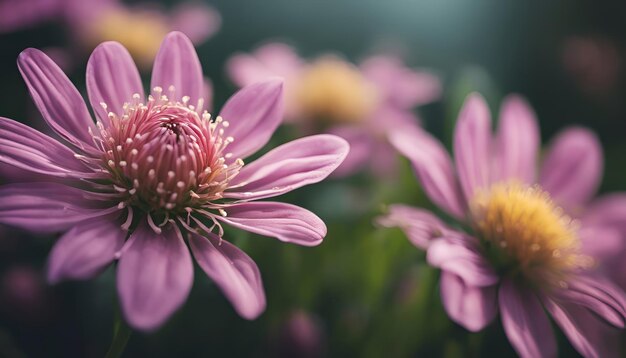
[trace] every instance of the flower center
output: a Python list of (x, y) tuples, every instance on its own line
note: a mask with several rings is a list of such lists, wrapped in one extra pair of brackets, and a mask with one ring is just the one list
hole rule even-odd
[(376, 104), (377, 96), (375, 89), (354, 66), (344, 61), (334, 58), (322, 58), (311, 65), (300, 77), (295, 93), (296, 100), (299, 107), (306, 116), (316, 118), (333, 121), (352, 122), (359, 122), (364, 120), (373, 110)]
[(470, 206), (474, 227), (485, 246), (486, 251), (496, 267), (510, 274), (520, 274), (526, 279), (536, 283), (548, 281), (561, 284), (564, 275), (575, 269), (589, 267), (592, 263), (590, 258), (579, 253), (580, 242), (577, 232), (577, 223), (563, 213), (561, 208), (557, 207), (547, 193), (538, 186), (529, 187), (518, 183), (494, 184), (490, 189), (478, 192)]
[[(109, 113), (110, 125), (106, 128), (98, 122), (103, 153), (104, 168), (110, 173), (115, 190), (121, 197), (121, 205), (137, 208), (149, 213), (179, 215), (209, 205), (222, 198), (223, 191), (227, 188), (229, 180), (237, 175), (244, 163), (240, 159), (230, 160), (231, 154), (224, 151), (233, 140), (232, 136), (224, 138), (224, 128), (229, 124), (218, 116), (213, 122), (209, 113), (205, 111), (200, 115), (202, 100), (195, 106), (188, 104), (189, 98), (184, 96), (181, 102), (169, 100), (162, 92), (162, 88), (156, 87), (146, 103), (140, 103), (139, 95), (135, 95), (132, 102), (125, 104), (123, 116)], [(170, 97), (173, 98), (174, 88), (170, 86)]]

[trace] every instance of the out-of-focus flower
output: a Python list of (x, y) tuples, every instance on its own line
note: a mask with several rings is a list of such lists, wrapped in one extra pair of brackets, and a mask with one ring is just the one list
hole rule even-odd
[[(67, 25), (76, 43), (86, 51), (90, 51), (102, 41), (117, 41), (123, 44), (142, 68), (149, 68), (159, 48), (161, 42), (169, 31), (182, 31), (196, 44), (204, 42), (218, 31), (221, 24), (221, 17), (217, 11), (200, 1), (192, 1), (180, 3), (168, 11), (162, 8), (146, 2), (128, 6), (119, 0), (0, 0), (0, 32), (8, 32), (35, 25), (41, 22), (54, 19)], [(76, 49), (72, 48), (64, 50), (68, 52)]]
[(186, 241), (200, 266), (222, 290), (239, 314), (248, 319), (255, 319), (265, 309), (265, 296), (258, 268), (251, 258), (223, 238), (222, 223), (291, 243), (309, 246), (320, 244), (326, 233), (325, 224), (312, 212), (290, 204), (257, 200), (276, 196), (323, 179), (335, 169), (347, 155), (348, 145), (343, 139), (330, 135), (310, 136), (278, 147), (245, 166), (243, 160), (264, 146), (283, 119), (282, 81), (272, 80), (246, 87), (229, 99), (216, 119), (203, 109), (204, 84), (200, 62), (189, 39), (181, 33), (173, 32), (166, 37), (156, 58), (152, 75), (150, 95), (145, 96), (139, 74), (128, 52), (117, 42), (106, 42), (96, 48), (87, 64), (87, 91), (98, 120), (94, 123), (80, 94), (59, 68), (42, 51), (27, 49), (19, 56), (18, 65), (35, 102), (49, 126), (69, 144), (64, 144), (17, 122), (0, 118), (0, 161), (47, 176), (48, 182), (11, 184), (0, 187), (0, 222), (40, 232), (67, 231), (53, 248), (50, 258), (48, 277), (50, 281), (91, 278), (117, 259), (117, 286), (124, 315), (134, 328), (149, 330), (158, 327), (185, 301), (193, 281), (193, 265)]
[(620, 76), (619, 76), (622, 69), (622, 60), (618, 49), (614, 43), (608, 39), (589, 36), (587, 37), (570, 37), (564, 44), (562, 52), (562, 58), (564, 67), (578, 86), (580, 90), (589, 95), (603, 95), (615, 88)]
[(65, 0), (0, 0), (0, 33), (5, 33), (15, 31), (33, 26), (46, 21), (60, 17), (63, 12), (63, 5)]
[(326, 350), (326, 344), (324, 331), (319, 319), (311, 314), (304, 311), (299, 310), (291, 313), (280, 327), (279, 331), (273, 343), (273, 350), (276, 357), (294, 357), (313, 358), (325, 356)]
[(454, 165), (442, 144), (423, 131), (392, 133), (391, 141), (401, 153), (409, 158), (425, 191), (432, 201), (459, 223), (458, 227), (448, 226), (429, 212), (400, 205), (391, 206), (390, 214), (380, 220), (381, 225), (402, 227), (412, 243), (426, 251), (429, 263), (443, 270), (440, 285), (443, 304), (449, 316), (468, 330), (479, 331), (491, 322), (499, 311), (505, 332), (516, 351), (523, 357), (555, 356), (557, 347), (546, 310), (561, 328), (577, 350), (584, 356), (610, 356), (616, 354), (611, 336), (617, 332), (609, 326), (624, 327), (626, 316), (626, 301), (623, 291), (597, 274), (592, 257), (583, 250), (583, 242), (604, 241), (602, 230), (611, 228), (587, 220), (588, 211), (583, 210), (597, 189), (603, 167), (601, 147), (596, 137), (586, 129), (576, 128), (568, 129), (557, 137), (549, 150), (538, 175), (536, 169), (540, 138), (535, 116), (526, 102), (515, 96), (507, 98), (502, 106), (498, 131), (492, 137), (489, 110), (483, 98), (475, 94), (469, 97), (461, 112), (454, 135)]
[(0, 277), (0, 301), (2, 309), (8, 315), (23, 322), (35, 323), (40, 323), (48, 318), (52, 314), (51, 309), (53, 299), (45, 282), (43, 275), (34, 268), (28, 265), (21, 264), (7, 268)]
[(200, 44), (213, 35), (220, 28), (221, 18), (216, 11), (202, 2), (196, 2), (182, 3), (168, 12), (161, 8), (140, 3), (136, 5), (124, 5), (121, 1), (111, 0), (68, 0), (66, 14), (71, 31), (76, 38), (87, 50), (91, 50), (98, 44), (104, 41), (117, 41), (123, 44), (142, 68), (149, 68), (159, 48), (161, 42), (167, 33), (173, 30), (181, 31), (189, 37), (194, 44)]
[(395, 171), (395, 155), (386, 138), (389, 127), (410, 128), (418, 126), (418, 119), (411, 111), (414, 107), (434, 101), (441, 95), (441, 85), (439, 79), (431, 73), (407, 68), (398, 58), (390, 56), (376, 56), (368, 58), (358, 67), (336, 56), (326, 55), (309, 62), (301, 58), (292, 48), (284, 44), (272, 43), (259, 48), (251, 54), (237, 54), (228, 61), (227, 68), (231, 78), (240, 87), (268, 77), (279, 76), (285, 79), (286, 86), (287, 120), (298, 124), (304, 131), (326, 131), (343, 137), (351, 144), (351, 151), (343, 165), (336, 171), (335, 175), (345, 175), (353, 173), (367, 165), (377, 174), (386, 175)]

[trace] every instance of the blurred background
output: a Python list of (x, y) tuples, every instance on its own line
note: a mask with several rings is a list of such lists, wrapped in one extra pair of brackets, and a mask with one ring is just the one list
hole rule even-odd
[[(251, 53), (261, 45), (277, 41), (286, 43), (304, 59), (311, 60), (328, 53), (355, 64), (374, 54), (391, 54), (412, 68), (426, 69), (440, 80), (442, 90), (437, 98), (411, 110), (423, 126), (447, 144), (464, 96), (474, 90), (484, 94), (496, 118), (501, 98), (513, 91), (526, 97), (538, 114), (544, 143), (565, 126), (581, 125), (594, 129), (605, 147), (605, 175), (600, 191), (626, 190), (626, 170), (622, 153), (626, 152), (626, 79), (623, 71), (626, 51), (626, 2), (543, 1), (507, 2), (495, 1), (323, 0), (264, 0), (160, 1), (0, 0), (0, 114), (46, 131), (15, 65), (18, 54), (28, 46), (43, 49), (56, 61), (85, 95), (84, 71), (90, 51), (102, 40), (117, 39), (128, 47), (141, 69), (148, 86), (151, 61), (163, 35), (174, 28), (186, 32), (196, 45), (205, 74), (213, 84), (215, 110), (238, 88), (226, 66), (234, 54)], [(124, 356), (254, 356), (298, 357), (515, 356), (497, 321), (481, 333), (470, 333), (450, 321), (442, 310), (437, 286), (438, 272), (425, 266), (423, 254), (409, 243), (401, 231), (377, 227), (374, 218), (384, 213), (386, 204), (400, 202), (431, 208), (405, 160), (391, 174), (380, 178), (365, 169), (290, 193), (281, 199), (310, 209), (324, 219), (329, 229), (325, 243), (315, 248), (296, 247), (236, 230), (227, 231), (227, 237), (249, 254), (261, 268), (268, 300), (267, 312), (252, 323), (239, 317), (216, 287), (198, 268), (189, 301), (159, 330), (151, 334), (133, 333)], [(116, 300), (114, 269), (109, 269), (96, 280), (47, 286), (45, 279), (46, 258), (56, 238), (35, 236), (7, 227), (0, 229), (0, 356), (103, 356), (111, 341)], [(288, 123), (276, 134), (268, 148), (327, 126), (303, 129)], [(577, 356), (563, 336), (559, 337), (561, 356)], [(393, 125), (380, 118), (369, 123), (378, 126)]]

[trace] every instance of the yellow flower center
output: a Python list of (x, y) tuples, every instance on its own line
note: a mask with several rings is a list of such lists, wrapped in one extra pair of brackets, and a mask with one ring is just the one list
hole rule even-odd
[(155, 13), (147, 11), (132, 11), (121, 9), (110, 9), (101, 14), (95, 21), (90, 24), (85, 34), (87, 43), (94, 46), (104, 41), (117, 41), (124, 45), (141, 67), (148, 67), (152, 62), (160, 46), (161, 42), (169, 30), (166, 22), (164, 18)]
[(485, 246), (487, 254), (498, 269), (506, 271), (511, 274), (520, 274), (526, 279), (535, 283), (554, 283), (563, 284), (563, 276), (575, 269), (588, 267), (593, 263), (590, 258), (579, 253), (580, 241), (577, 233), (579, 224), (568, 216), (550, 199), (549, 194), (536, 185), (530, 187), (517, 183), (499, 183), (486, 190), (479, 191), (470, 205), (470, 209), (474, 227)]
[(318, 60), (309, 67), (301, 76), (296, 87), (295, 98), (299, 108), (305, 116), (312, 118), (344, 122), (360, 122), (370, 115), (376, 105), (377, 95), (374, 87), (362, 75), (357, 68), (346, 62), (336, 58), (327, 57)]

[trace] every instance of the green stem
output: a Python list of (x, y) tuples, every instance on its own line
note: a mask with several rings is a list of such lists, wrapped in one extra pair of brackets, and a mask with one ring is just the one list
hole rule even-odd
[(109, 350), (104, 358), (118, 358), (122, 355), (130, 337), (133, 330), (126, 324), (124, 320), (118, 312), (114, 325), (113, 338)]

